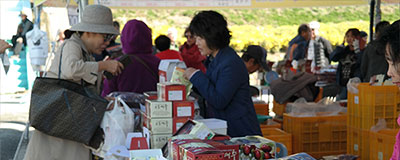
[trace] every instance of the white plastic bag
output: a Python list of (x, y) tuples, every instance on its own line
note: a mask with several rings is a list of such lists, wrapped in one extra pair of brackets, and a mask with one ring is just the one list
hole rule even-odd
[(350, 92), (354, 94), (358, 94), (358, 86), (361, 82), (361, 80), (357, 77), (356, 77), (349, 79), (349, 80), (347, 84), (347, 88), (348, 92)]
[(128, 132), (132, 132), (134, 128), (134, 114), (132, 110), (128, 106), (121, 98), (117, 97), (115, 101), (110, 101), (108, 108), (112, 105), (115, 105), (111, 111), (106, 111), (102, 121), (101, 125), (100, 125), (104, 132), (104, 145), (98, 153), (93, 153), (101, 157), (103, 157), (107, 160), (106, 153), (110, 151), (110, 149), (116, 146), (124, 146), (126, 138)]

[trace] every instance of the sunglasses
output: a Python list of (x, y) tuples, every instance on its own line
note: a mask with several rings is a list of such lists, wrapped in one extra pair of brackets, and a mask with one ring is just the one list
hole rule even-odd
[(194, 35), (185, 35), (186, 38), (194, 38)]
[(100, 34), (103, 36), (104, 40), (104, 42), (107, 42), (114, 38), (116, 35), (112, 34)]

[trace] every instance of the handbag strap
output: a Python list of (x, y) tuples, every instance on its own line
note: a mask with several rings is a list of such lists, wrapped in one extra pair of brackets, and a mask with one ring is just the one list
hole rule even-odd
[(141, 58), (137, 56), (132, 54), (133, 55), (128, 55), (131, 56), (136, 59), (136, 60), (142, 64), (143, 64), (144, 67), (153, 75), (156, 80), (157, 80), (158, 76), (154, 71), (150, 69), (150, 68)]
[[(64, 47), (67, 41), (65, 41), (62, 46), (61, 49), (60, 55), (59, 66), (58, 79), (61, 79), (61, 71), (62, 59), (62, 55)], [(87, 56), (86, 58), (85, 53), (86, 53), (83, 48), (81, 48), (82, 52), (82, 54), (84, 62), (88, 61), (87, 60)], [(85, 82), (82, 78), (81, 81), (81, 85), (83, 85), (84, 87), (85, 83)]]

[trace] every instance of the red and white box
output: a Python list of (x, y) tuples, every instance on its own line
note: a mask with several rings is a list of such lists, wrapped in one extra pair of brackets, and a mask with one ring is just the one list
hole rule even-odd
[(157, 88), (158, 96), (159, 100), (166, 101), (186, 101), (186, 89), (185, 85), (181, 84), (173, 83), (169, 82), (165, 82), (163, 83), (159, 83), (157, 84)]
[(146, 99), (151, 100), (157, 100), (158, 99), (158, 95), (157, 91), (147, 91), (149, 92), (145, 92), (143, 93), (146, 98)]
[(145, 103), (146, 110), (145, 113), (149, 118), (171, 118), (173, 114), (172, 106), (172, 102), (164, 101), (150, 100), (146, 100)]
[(174, 117), (173, 120), (173, 133), (174, 133), (188, 121), (189, 120), (194, 118), (192, 117), (184, 117), (178, 118)]
[(175, 158), (182, 159), (203, 159), (228, 160), (238, 160), (239, 158), (239, 145), (226, 145), (223, 143), (218, 142), (209, 140), (189, 139), (186, 139), (184, 140), (176, 140), (172, 142), (172, 156), (175, 160)]
[(142, 116), (143, 120), (143, 126), (147, 128), (152, 132), (150, 133), (157, 134), (172, 134), (173, 128), (173, 122), (172, 118), (151, 118), (144, 115)]
[(176, 116), (177, 118), (184, 117), (193, 117), (194, 115), (194, 101), (175, 101), (172, 103), (173, 107), (173, 115), (174, 119)]
[(159, 82), (170, 82), (173, 72), (173, 71), (175, 67), (186, 68), (186, 66), (184, 62), (177, 59), (169, 59), (167, 60), (161, 60), (158, 68), (159, 70)]

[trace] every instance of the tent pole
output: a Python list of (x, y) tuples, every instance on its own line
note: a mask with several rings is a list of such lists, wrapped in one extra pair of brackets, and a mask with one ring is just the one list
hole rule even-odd
[(375, 4), (375, 0), (371, 0), (370, 7), (370, 23), (369, 36), (370, 34), (369, 38), (370, 36), (369, 40), (372, 41), (374, 36), (373, 35), (374, 31), (373, 33), (374, 23), (374, 14)]

